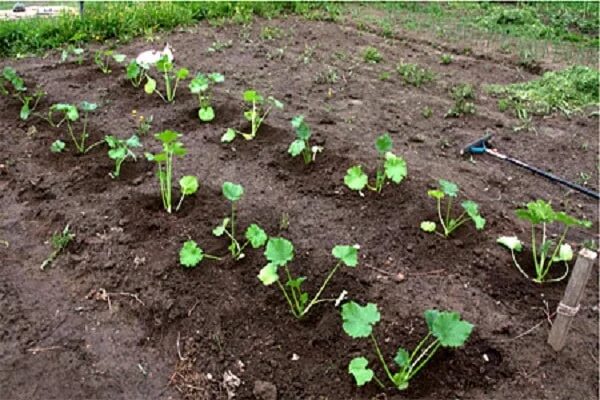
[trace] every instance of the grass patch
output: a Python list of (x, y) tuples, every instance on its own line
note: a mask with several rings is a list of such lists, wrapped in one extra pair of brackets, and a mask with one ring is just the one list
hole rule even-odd
[(106, 40), (113, 40), (120, 43), (128, 41), (138, 36), (150, 36), (159, 31), (167, 31), (179, 26), (189, 26), (205, 19), (211, 20), (228, 19), (241, 23), (250, 22), (254, 16), (270, 18), (288, 14), (299, 14), (309, 19), (326, 20), (335, 20), (340, 12), (340, 6), (334, 3), (316, 2), (312, 3), (298, 2), (163, 2), (124, 2), (112, 3), (108, 2), (86, 3), (84, 17), (65, 15), (51, 19), (38, 18), (0, 22), (0, 57), (14, 56), (40, 52), (70, 44), (80, 45), (89, 42), (102, 42)]
[(432, 81), (434, 78), (434, 74), (429, 70), (416, 64), (400, 62), (396, 68), (397, 71), (404, 81), (406, 83), (414, 86), (419, 87), (425, 83)]
[(505, 101), (505, 107), (513, 109), (517, 112), (524, 109), (533, 114), (544, 115), (557, 111), (564, 112), (567, 116), (588, 106), (596, 106), (600, 104), (600, 97), (598, 89), (600, 85), (600, 71), (583, 66), (574, 66), (561, 71), (545, 73), (541, 78), (527, 82), (507, 85), (490, 85), (486, 88), (489, 93), (498, 97)]

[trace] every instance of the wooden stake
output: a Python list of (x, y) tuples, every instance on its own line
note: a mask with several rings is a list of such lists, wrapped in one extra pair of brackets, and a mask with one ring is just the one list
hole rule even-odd
[(575, 316), (579, 309), (580, 302), (591, 273), (592, 267), (597, 257), (597, 253), (587, 249), (582, 249), (579, 253), (563, 297), (556, 310), (556, 317), (548, 337), (548, 342), (555, 351), (559, 351), (566, 345), (566, 339), (570, 325), (574, 316)]

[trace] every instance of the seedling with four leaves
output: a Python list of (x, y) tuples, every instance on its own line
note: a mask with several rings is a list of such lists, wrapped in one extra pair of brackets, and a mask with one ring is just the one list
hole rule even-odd
[[(431, 190), (427, 192), (428, 196), (436, 200), (439, 220), (443, 230), (443, 236), (447, 237), (459, 227), (470, 220), (472, 220), (477, 230), (481, 230), (484, 228), (486, 221), (480, 214), (478, 204), (470, 200), (466, 200), (461, 203), (461, 207), (465, 210), (456, 218), (452, 218), (452, 207), (453, 201), (458, 195), (459, 189), (458, 185), (450, 181), (439, 179), (439, 189)], [(434, 232), (439, 234), (436, 230), (437, 226), (435, 222), (431, 221), (423, 221), (420, 226), (423, 231), (428, 232)], [(447, 196), (448, 198), (445, 213), (442, 213), (442, 200)]]
[(189, 85), (190, 92), (198, 97), (199, 106), (198, 115), (199, 119), (204, 122), (212, 121), (215, 117), (215, 113), (211, 104), (212, 88), (214, 84), (224, 82), (224, 76), (219, 73), (210, 73), (208, 74), (198, 73), (191, 81)]
[(398, 185), (407, 175), (407, 166), (405, 160), (401, 157), (397, 156), (391, 152), (393, 143), (390, 134), (386, 133), (376, 138), (375, 147), (379, 155), (379, 162), (377, 167), (375, 181), (373, 187), (368, 183), (368, 177), (360, 165), (354, 166), (348, 169), (343, 181), (349, 189), (357, 191), (362, 195), (362, 191), (365, 187), (376, 192), (380, 193), (387, 178)]
[[(265, 256), (269, 262), (266, 266), (262, 268), (257, 278), (266, 286), (276, 283), (281, 291), (289, 306), (294, 317), (299, 319), (305, 316), (310, 310), (314, 306), (319, 303), (329, 301), (335, 301), (335, 299), (320, 299), (323, 292), (338, 269), (343, 265), (352, 268), (356, 267), (358, 263), (358, 245), (336, 245), (332, 250), (332, 254), (338, 261), (332, 268), (321, 286), (313, 298), (309, 302), (309, 294), (301, 289), (302, 284), (307, 278), (301, 276), (293, 278), (288, 266), (294, 257), (294, 249), (293, 245), (289, 240), (282, 238), (270, 238), (267, 244), (265, 252)], [(286, 280), (285, 285), (281, 283), (279, 276), (279, 268), (284, 269)]]
[[(516, 214), (518, 218), (531, 224), (531, 248), (536, 275), (533, 279), (526, 273), (516, 260), (515, 252), (520, 252), (524, 246), (516, 236), (501, 236), (496, 241), (510, 250), (514, 264), (523, 276), (537, 283), (552, 282), (560, 281), (568, 275), (569, 269), (568, 262), (573, 259), (573, 250), (568, 243), (564, 243), (567, 233), (571, 227), (591, 228), (592, 223), (586, 220), (580, 220), (565, 213), (553, 210), (551, 204), (543, 200), (539, 199), (527, 204), (525, 209), (517, 209)], [(557, 243), (547, 237), (547, 224), (559, 223), (564, 226)], [(563, 262), (565, 266), (565, 271), (559, 278), (548, 278), (552, 265), (557, 262)], [(541, 232), (541, 240), (538, 246), (538, 237)]]
[[(88, 114), (96, 110), (98, 104), (85, 101), (82, 101), (79, 105), (79, 110), (76, 105), (65, 103), (58, 103), (51, 106), (48, 115), (47, 121), (53, 126), (59, 127), (66, 122), (68, 133), (78, 152), (81, 154), (85, 153), (95, 146), (103, 142), (98, 142), (86, 148), (86, 139), (90, 136), (87, 131), (88, 121)], [(81, 132), (77, 133), (75, 132), (74, 124), (80, 120), (80, 109), (83, 114)], [(56, 114), (62, 115), (62, 119), (58, 123), (54, 124), (53, 117)]]
[(311, 131), (309, 126), (304, 120), (304, 116), (299, 115), (291, 119), (292, 128), (295, 128), (296, 138), (290, 145), (287, 152), (293, 157), (295, 157), (302, 154), (305, 165), (315, 161), (316, 155), (323, 150), (323, 146), (310, 146), (309, 140), (311, 136)]
[(114, 179), (119, 177), (122, 163), (127, 159), (130, 158), (135, 161), (137, 160), (136, 155), (131, 149), (141, 147), (141, 144), (137, 135), (133, 135), (127, 140), (117, 138), (111, 135), (105, 136), (105, 140), (109, 148), (108, 154), (109, 158), (115, 162), (115, 170), (108, 174)]
[[(20, 118), (23, 120), (27, 120), (45, 94), (45, 92), (41, 90), (37, 90), (31, 95), (27, 95), (27, 88), (25, 85), (24, 81), (18, 74), (14, 68), (7, 66), (3, 69), (0, 79), (0, 93), (4, 95), (9, 95), (12, 91), (12, 96), (19, 100), (22, 104), (20, 112)], [(12, 90), (6, 86), (8, 82), (12, 88)]]
[(236, 204), (242, 197), (244, 193), (243, 186), (230, 182), (224, 182), (222, 188), (222, 192), (225, 198), (231, 202), (231, 216), (223, 219), (220, 225), (214, 228), (212, 232), (214, 236), (220, 237), (226, 235), (231, 241), (228, 247), (234, 260), (239, 260), (245, 256), (243, 251), (249, 244), (255, 249), (262, 247), (266, 242), (268, 237), (264, 230), (256, 224), (249, 225), (245, 233), (246, 241), (242, 244), (236, 239)]
[(94, 53), (94, 61), (100, 70), (105, 74), (111, 74), (110, 63), (112, 59), (119, 64), (123, 63), (126, 59), (126, 56), (123, 54), (116, 53), (112, 50), (99, 50)]
[(279, 109), (283, 109), (283, 103), (270, 96), (266, 99), (255, 90), (246, 90), (243, 95), (243, 100), (251, 106), (251, 109), (244, 111), (244, 117), (251, 123), (251, 129), (250, 133), (244, 133), (231, 128), (228, 129), (222, 137), (220, 141), (228, 143), (234, 140), (237, 135), (241, 135), (244, 139), (249, 140), (254, 139), (261, 125), (269, 114), (273, 107)]
[[(473, 329), (473, 325), (461, 319), (459, 313), (448, 311), (427, 310), (424, 314), (428, 329), (428, 333), (417, 345), (411, 353), (400, 346), (393, 360), (399, 369), (394, 374), (387, 364), (373, 331), (373, 327), (380, 321), (380, 314), (376, 304), (370, 303), (363, 306), (351, 301), (342, 305), (341, 315), (343, 322), (343, 329), (351, 338), (370, 338), (376, 355), (381, 364), (388, 379), (398, 390), (403, 390), (408, 388), (410, 380), (429, 362), (440, 347), (451, 348), (457, 348), (462, 347), (469, 337)], [(348, 371), (355, 379), (357, 386), (361, 386), (373, 380), (382, 388), (386, 386), (376, 375), (374, 370), (370, 368), (368, 359), (363, 356), (352, 358), (349, 364)]]
[[(155, 138), (161, 142), (163, 148), (162, 152), (154, 154), (147, 152), (145, 154), (146, 158), (150, 161), (156, 162), (158, 169), (157, 173), (159, 184), (161, 197), (164, 209), (170, 214), (172, 211), (172, 187), (173, 161), (175, 157), (182, 157), (188, 152), (179, 140), (181, 134), (175, 131), (170, 130), (166, 130), (159, 133), (155, 134)], [(189, 186), (185, 187), (182, 184), (182, 196), (191, 195)], [(184, 183), (191, 183), (188, 178)], [(178, 209), (181, 204), (181, 200), (178, 207)], [(196, 183), (196, 190), (198, 186)]]
[(175, 71), (175, 67), (172, 61), (169, 61), (169, 56), (165, 55), (156, 62), (155, 67), (159, 73), (161, 73), (164, 79), (165, 95), (162, 94), (157, 88), (157, 84), (156, 80), (146, 74), (146, 82), (144, 89), (147, 94), (151, 94), (156, 93), (164, 101), (171, 104), (175, 98), (176, 92), (179, 82), (186, 79), (189, 74), (189, 70), (186, 68), (181, 68)]

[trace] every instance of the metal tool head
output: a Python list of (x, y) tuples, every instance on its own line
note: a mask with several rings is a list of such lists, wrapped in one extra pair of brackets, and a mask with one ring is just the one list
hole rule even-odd
[(486, 135), (473, 142), (470, 143), (462, 149), (461, 148), (460, 155), (475, 154), (480, 154), (485, 153), (486, 149), (490, 147), (490, 141), (493, 136), (493, 133), (487, 133)]

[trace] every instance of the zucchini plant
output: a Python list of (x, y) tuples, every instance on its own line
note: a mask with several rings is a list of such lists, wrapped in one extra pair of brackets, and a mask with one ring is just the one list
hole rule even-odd
[(175, 71), (175, 67), (172, 61), (170, 61), (168, 55), (164, 55), (156, 62), (155, 67), (160, 74), (161, 72), (164, 82), (165, 92), (164, 96), (157, 88), (157, 81), (146, 73), (146, 81), (144, 89), (147, 94), (151, 94), (155, 93), (164, 101), (171, 104), (174, 100), (179, 82), (186, 79), (189, 74), (189, 70), (186, 68), (181, 68)]
[[(462, 201), (461, 206), (464, 211), (457, 217), (452, 217), (452, 211), (453, 199), (458, 196), (459, 188), (456, 183), (442, 179), (439, 179), (439, 188), (427, 192), (428, 196), (436, 200), (437, 204), (437, 209), (439, 220), (443, 230), (443, 236), (447, 238), (453, 232), (459, 227), (470, 220), (472, 220), (477, 230), (482, 230), (485, 226), (486, 220), (480, 215), (478, 204), (470, 200)], [(434, 232), (439, 234), (436, 230), (437, 226), (435, 222), (429, 221), (423, 221), (420, 226), (422, 230), (429, 233)], [(445, 213), (442, 213), (442, 200), (447, 197), (447, 201), (445, 209)]]
[(205, 253), (203, 249), (199, 247), (197, 243), (193, 240), (187, 240), (182, 246), (179, 253), (179, 260), (181, 265), (187, 268), (192, 268), (197, 266), (203, 259), (207, 259), (220, 260), (221, 258), (217, 256), (212, 255)]
[(271, 96), (265, 98), (255, 90), (250, 89), (243, 92), (243, 99), (248, 105), (250, 108), (244, 111), (244, 116), (246, 120), (250, 122), (251, 128), (250, 133), (241, 132), (229, 127), (223, 136), (220, 141), (228, 143), (234, 140), (237, 135), (241, 135), (244, 139), (249, 140), (254, 139), (261, 125), (267, 117), (273, 108), (282, 109), (284, 104)]
[[(341, 314), (343, 322), (343, 331), (352, 338), (370, 338), (376, 356), (390, 382), (399, 390), (404, 390), (408, 388), (410, 380), (430, 361), (440, 347), (449, 348), (457, 348), (462, 347), (469, 337), (473, 329), (473, 325), (467, 321), (461, 320), (459, 312), (428, 310), (423, 314), (429, 331), (411, 352), (399, 346), (393, 359), (397, 367), (396, 373), (392, 371), (385, 359), (373, 331), (374, 326), (380, 321), (380, 314), (376, 304), (372, 303), (362, 306), (353, 301), (342, 304)], [(352, 358), (348, 366), (348, 371), (354, 378), (357, 386), (362, 386), (373, 380), (382, 388), (386, 387), (382, 380), (377, 377), (374, 370), (369, 367), (369, 360), (363, 356)]]
[[(288, 265), (294, 259), (294, 246), (288, 239), (274, 237), (269, 239), (264, 255), (268, 261), (267, 265), (261, 269), (258, 275), (258, 279), (266, 286), (276, 283), (283, 295), (290, 308), (292, 314), (295, 318), (299, 319), (307, 315), (311, 308), (320, 302), (333, 301), (337, 299), (320, 299), (322, 294), (336, 272), (343, 265), (352, 268), (357, 267), (359, 245), (336, 245), (332, 250), (332, 255), (338, 260), (334, 266), (330, 269), (329, 273), (313, 298), (309, 302), (309, 294), (303, 291), (301, 286), (307, 277), (300, 276), (293, 278)], [(287, 280), (284, 285), (280, 282), (279, 272), (280, 267), (284, 270), (285, 276)]]
[[(65, 103), (58, 103), (51, 106), (47, 118), (44, 118), (53, 126), (59, 127), (64, 123), (66, 123), (68, 133), (78, 152), (81, 154), (85, 153), (103, 141), (95, 143), (90, 146), (86, 147), (86, 139), (90, 136), (87, 129), (88, 125), (88, 115), (97, 109), (97, 104), (83, 101), (79, 104), (79, 108), (73, 104)], [(75, 129), (75, 124), (77, 121), (81, 121), (81, 129), (78, 133)], [(63, 116), (58, 123), (54, 123), (53, 119), (56, 114)], [(83, 114), (83, 118), (80, 118), (80, 110)]]
[(122, 163), (127, 159), (130, 158), (135, 161), (138, 159), (132, 149), (141, 147), (141, 144), (137, 135), (133, 135), (126, 140), (117, 138), (111, 135), (105, 136), (105, 141), (109, 148), (108, 154), (109, 158), (115, 162), (115, 170), (108, 174), (114, 179), (119, 178)]
[(146, 70), (141, 66), (138, 63), (135, 59), (132, 59), (126, 68), (126, 76), (127, 78), (135, 88), (138, 88), (146, 77)]
[(46, 94), (43, 90), (37, 90), (32, 94), (28, 94), (28, 90), (23, 79), (18, 74), (14, 68), (7, 66), (3, 69), (0, 79), (0, 93), (7, 96), (10, 95), (17, 99), (21, 102), (20, 118), (26, 121), (36, 108), (39, 102)]
[[(527, 222), (531, 225), (531, 249), (536, 276), (532, 278), (526, 273), (516, 260), (515, 252), (520, 252), (524, 244), (515, 236), (501, 236), (496, 241), (510, 250), (514, 264), (523, 276), (537, 283), (552, 282), (560, 281), (568, 275), (569, 269), (568, 262), (573, 259), (573, 249), (568, 243), (564, 243), (567, 233), (571, 227), (591, 228), (592, 222), (575, 218), (562, 211), (558, 212), (553, 209), (550, 203), (540, 199), (527, 203), (526, 208), (515, 210), (518, 218)], [(547, 225), (557, 223), (563, 226), (562, 231), (557, 242), (549, 238)], [(559, 262), (564, 262), (565, 270), (561, 276), (549, 279), (548, 275), (553, 265)]]
[(268, 237), (263, 229), (256, 224), (252, 224), (246, 229), (245, 236), (246, 241), (240, 244), (236, 237), (236, 204), (242, 198), (244, 191), (243, 186), (230, 182), (224, 182), (222, 189), (223, 196), (231, 202), (231, 213), (229, 217), (225, 217), (219, 225), (212, 230), (213, 235), (217, 237), (226, 236), (230, 239), (230, 244), (228, 248), (234, 260), (239, 260), (245, 256), (243, 252), (248, 245), (255, 249), (262, 247), (266, 242)]
[(401, 157), (397, 156), (391, 152), (393, 144), (391, 137), (387, 132), (376, 139), (375, 144), (379, 157), (374, 184), (370, 186), (367, 174), (363, 172), (361, 164), (354, 166), (347, 170), (344, 180), (345, 185), (352, 190), (358, 191), (361, 196), (363, 195), (362, 191), (365, 187), (378, 193), (382, 190), (386, 179), (390, 179), (394, 183), (398, 184), (403, 181), (407, 174), (407, 166), (405, 160)]
[(189, 88), (191, 93), (197, 96), (199, 105), (198, 116), (201, 121), (206, 122), (212, 121), (215, 117), (215, 113), (211, 104), (212, 92), (212, 88), (215, 84), (224, 82), (224, 76), (219, 73), (211, 73), (207, 74), (199, 73), (190, 81)]
[(291, 123), (292, 127), (295, 129), (296, 139), (289, 145), (288, 152), (293, 158), (301, 154), (305, 164), (309, 164), (315, 161), (316, 154), (322, 151), (324, 147), (313, 145), (315, 146), (310, 146), (309, 140), (311, 136), (311, 131), (309, 126), (304, 120), (304, 116), (299, 115), (292, 118)]
[(99, 50), (94, 53), (94, 61), (100, 70), (105, 74), (111, 74), (110, 63), (112, 59), (119, 64), (123, 63), (126, 59), (126, 56), (123, 54), (116, 53), (112, 50)]

